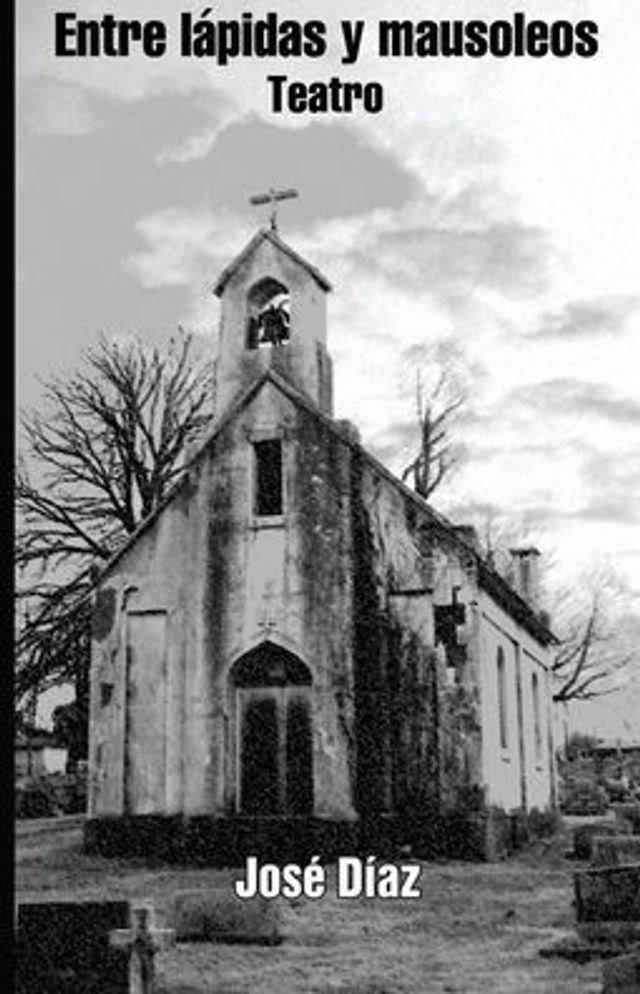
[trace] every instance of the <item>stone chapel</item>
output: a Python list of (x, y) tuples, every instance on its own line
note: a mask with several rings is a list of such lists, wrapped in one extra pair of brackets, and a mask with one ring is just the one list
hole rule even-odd
[(414, 854), (486, 855), (497, 838), (507, 845), (515, 823), (555, 808), (555, 778), (551, 723), (550, 663), (555, 640), (535, 599), (536, 549), (514, 549), (514, 584), (508, 583), (482, 558), (471, 528), (453, 526), (363, 449), (354, 425), (333, 418), (332, 365), (327, 348), (327, 278), (283, 241), (274, 227), (258, 231), (214, 285), (221, 304), (214, 417), (175, 488), (105, 567), (95, 595), (92, 632), (89, 807), (84, 844), (103, 853), (151, 850), (230, 863), (256, 853), (266, 860), (354, 852), (382, 855), (408, 846)]

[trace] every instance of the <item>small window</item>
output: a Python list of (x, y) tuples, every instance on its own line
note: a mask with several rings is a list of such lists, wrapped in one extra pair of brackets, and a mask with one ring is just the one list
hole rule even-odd
[(535, 759), (537, 764), (542, 763), (542, 736), (540, 706), (540, 696), (538, 675), (535, 672), (532, 676), (532, 698), (534, 731), (534, 743)]
[(282, 447), (280, 439), (272, 439), (254, 443), (255, 459), (255, 514), (259, 516), (268, 516), (281, 515), (283, 511), (282, 462)]
[(100, 703), (102, 708), (106, 707), (111, 703), (113, 692), (113, 684), (106, 682), (100, 682)]
[(498, 695), (499, 727), (500, 743), (500, 747), (504, 749), (508, 748), (508, 735), (507, 702), (506, 671), (503, 647), (499, 647), (497, 653), (497, 673)]

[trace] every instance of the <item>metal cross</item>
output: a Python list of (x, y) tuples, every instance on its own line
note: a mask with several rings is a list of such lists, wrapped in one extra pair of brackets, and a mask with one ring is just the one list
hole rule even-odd
[(271, 632), (277, 630), (278, 624), (270, 615), (266, 615), (265, 617), (258, 622), (258, 628), (264, 633), (267, 638)]
[(273, 232), (277, 232), (277, 202), (288, 199), (297, 198), (299, 195), (297, 190), (293, 189), (277, 190), (270, 187), (268, 193), (256, 195), (249, 198), (249, 204), (256, 205), (270, 204), (270, 227)]
[(176, 932), (172, 929), (159, 929), (154, 927), (154, 909), (148, 905), (139, 905), (131, 908), (130, 928), (113, 930), (109, 937), (112, 946), (126, 950), (129, 955), (129, 994), (153, 994), (155, 987), (155, 970), (154, 957), (156, 952), (173, 944)]

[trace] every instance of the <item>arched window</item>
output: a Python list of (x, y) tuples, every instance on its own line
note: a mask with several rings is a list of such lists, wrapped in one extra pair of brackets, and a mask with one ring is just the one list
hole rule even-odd
[(503, 647), (499, 647), (497, 651), (497, 683), (500, 747), (504, 749), (508, 748), (508, 729), (507, 696), (506, 669)]
[(537, 673), (532, 673), (532, 700), (534, 733), (534, 751), (536, 763), (542, 762), (542, 740), (539, 681)]
[(252, 815), (296, 815), (312, 813), (313, 807), (312, 727), (310, 705), (311, 676), (307, 667), (295, 656), (270, 642), (265, 643), (245, 656), (234, 666), (232, 677), (236, 690), (238, 722), (238, 808), (241, 813)]
[(255, 349), (270, 345), (282, 345), (289, 341), (290, 333), (290, 296), (287, 287), (272, 277), (267, 277), (254, 284), (247, 296), (248, 311), (246, 337), (246, 348)]

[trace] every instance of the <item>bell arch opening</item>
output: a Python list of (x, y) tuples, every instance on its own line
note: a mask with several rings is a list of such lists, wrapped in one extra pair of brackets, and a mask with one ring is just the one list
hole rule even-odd
[(290, 336), (290, 293), (286, 286), (272, 277), (265, 277), (253, 285), (247, 295), (246, 347), (251, 350), (271, 345), (279, 346), (288, 343)]
[(311, 673), (302, 661), (282, 648), (268, 642), (244, 655), (232, 668), (231, 677), (236, 704), (237, 737), (237, 808), (240, 814), (259, 816), (290, 816), (311, 814), (313, 810), (313, 763), (312, 746)]

